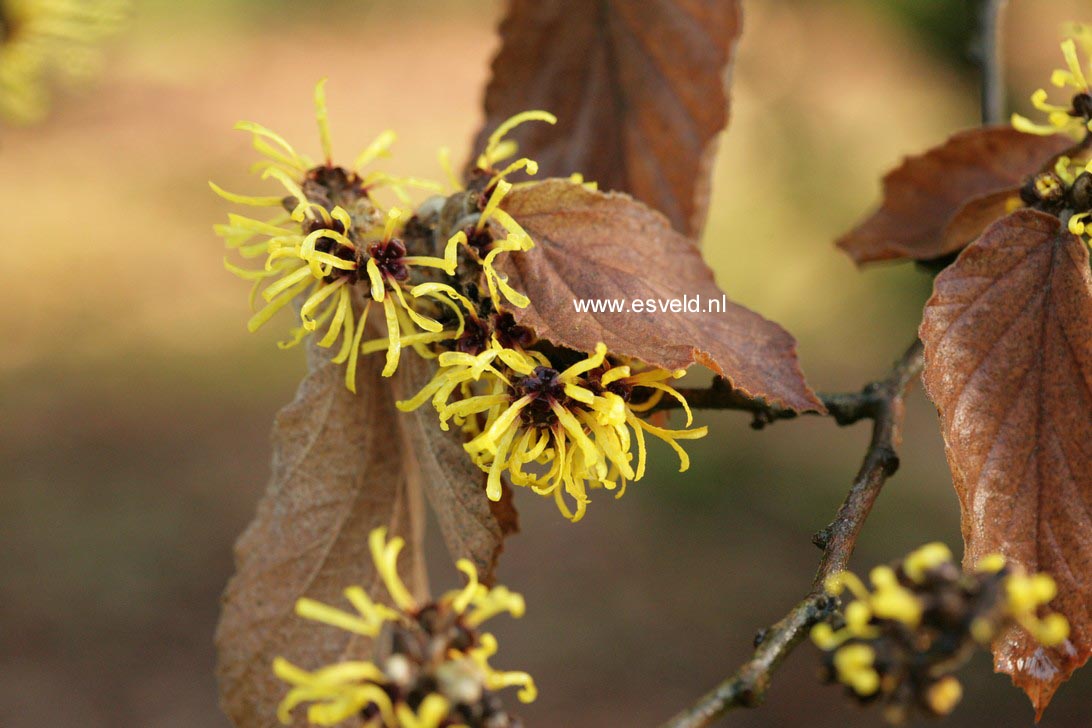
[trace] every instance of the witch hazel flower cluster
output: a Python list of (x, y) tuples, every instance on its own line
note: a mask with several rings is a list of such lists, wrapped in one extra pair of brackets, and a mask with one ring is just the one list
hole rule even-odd
[[(263, 180), (279, 187), (277, 194), (243, 196), (212, 183), (213, 191), (231, 203), (269, 210), (267, 216), (232, 215), (215, 229), (235, 256), (258, 263), (249, 267), (225, 260), (229, 271), (252, 283), (250, 331), (266, 326), (281, 309), (293, 309), (297, 320), (280, 346), (288, 349), (311, 337), (316, 346), (331, 350), (334, 364), (344, 365), (346, 388), (357, 392), (357, 362), (360, 356), (384, 354), (383, 377), (394, 376), (405, 351), (434, 362), (435, 376), (419, 393), (398, 404), (406, 412), (431, 403), (444, 430), (453, 425), (465, 433), (467, 455), (487, 475), (486, 495), (500, 500), (503, 480), (553, 499), (564, 517), (577, 521), (585, 514), (591, 489), (603, 488), (621, 496), (628, 482), (646, 474), (648, 435), (664, 441), (676, 451), (683, 471), (690, 461), (678, 441), (703, 437), (707, 428), (691, 428), (692, 417), (681, 394), (670, 383), (685, 373), (657, 368), (608, 351), (602, 344), (584, 353), (544, 342), (515, 320), (512, 312), (534, 304), (496, 267), (500, 256), (526, 254), (536, 243), (503, 205), (514, 186), (537, 183), (508, 181), (514, 173), (537, 174), (536, 161), (520, 156), (507, 135), (520, 124), (557, 122), (547, 111), (527, 111), (511, 117), (492, 133), (462, 184), (442, 152), (441, 157), (453, 193), (435, 181), (395, 176), (373, 167), (390, 153), (396, 134), (385, 130), (347, 168), (335, 164), (323, 81), (314, 94), (323, 161), (315, 163), (270, 129), (250, 121), (235, 127), (250, 134), (261, 159), (251, 168)], [(655, 408), (664, 396), (679, 400), (686, 410), (687, 429), (668, 429)], [(411, 212), (411, 189), (433, 194)], [(595, 187), (573, 174), (570, 183)]]

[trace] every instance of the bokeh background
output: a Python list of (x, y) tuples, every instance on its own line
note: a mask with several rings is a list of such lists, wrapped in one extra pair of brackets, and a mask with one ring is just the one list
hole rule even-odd
[[(0, 127), (0, 724), (17, 728), (49, 726), (180, 728), (228, 726), (217, 707), (212, 639), (220, 591), (232, 570), (231, 543), (249, 519), (268, 475), (268, 432), (273, 415), (291, 396), (304, 367), (301, 353), (276, 350), (277, 331), (247, 335), (246, 285), (222, 270), (220, 244), (210, 229), (226, 212), (205, 184), (211, 177), (231, 189), (251, 189), (248, 139), (230, 128), (237, 119), (256, 119), (315, 153), (311, 97), (314, 81), (327, 75), (336, 149), (349, 156), (388, 125), (400, 132), (393, 172), (435, 177), (438, 145), (468, 155), (501, 8), (495, 0), (148, 2), (138, 3), (130, 30), (111, 45), (103, 78), (94, 88), (63, 96), (48, 122), (26, 130)], [(654, 453), (659, 467), (618, 502), (600, 495), (578, 526), (562, 521), (550, 502), (520, 493), (523, 532), (507, 545), (500, 579), (529, 598), (526, 618), (495, 622), (502, 647), (497, 664), (531, 670), (542, 697), (520, 711), (529, 726), (653, 726), (696, 697), (748, 656), (753, 632), (782, 615), (806, 590), (819, 556), (808, 537), (831, 518), (864, 452), (867, 425), (841, 429), (815, 418), (788, 422), (756, 434), (741, 414), (702, 414), (712, 434), (692, 447), (694, 468), (679, 476), (665, 446)], [(913, 338), (930, 279), (908, 265), (857, 271), (830, 243), (877, 200), (879, 174), (898, 160), (978, 121), (976, 75), (967, 53), (972, 17), (962, 0), (749, 0), (733, 95), (732, 121), (719, 158), (706, 251), (728, 295), (783, 324), (799, 338), (801, 360), (813, 386), (828, 391), (855, 389), (882, 372)], [(932, 408), (918, 390), (910, 400), (901, 470), (882, 495), (854, 561), (861, 570), (936, 538), (959, 548), (958, 513)], [(806, 644), (782, 667), (761, 710), (732, 714), (726, 725), (879, 725), (878, 713), (858, 711), (835, 689), (816, 684), (817, 652)], [(1006, 37), (1010, 87), (1017, 107), (1058, 62), (1057, 25), (1092, 9), (1078, 0), (1012, 0)], [(966, 696), (949, 725), (1031, 725), (1033, 711), (982, 655), (965, 670)], [(1092, 712), (1092, 669), (1062, 688), (1042, 726), (1087, 726)], [(442, 584), (453, 579), (432, 533), (432, 576)]]

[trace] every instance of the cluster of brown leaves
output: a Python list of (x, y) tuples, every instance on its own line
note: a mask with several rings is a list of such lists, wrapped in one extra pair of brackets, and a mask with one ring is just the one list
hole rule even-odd
[[(780, 327), (735, 303), (724, 314), (667, 314), (646, 317), (603, 314), (581, 318), (572, 313), (573, 298), (673, 298), (685, 294), (720, 299), (721, 294), (696, 245), (705, 213), (714, 143), (727, 121), (726, 78), (742, 20), (738, 0), (602, 0), (513, 0), (501, 29), (502, 43), (485, 101), (486, 119), (473, 152), (502, 120), (531, 107), (552, 110), (560, 119), (558, 126), (526, 125), (516, 131), (521, 153), (540, 161), (540, 176), (566, 177), (577, 171), (611, 192), (597, 192), (559, 179), (517, 189), (504, 205), (536, 241), (532, 252), (510, 255), (504, 265), (514, 287), (530, 296), (532, 306), (512, 312), (541, 339), (588, 353), (602, 340), (612, 351), (672, 370), (702, 363), (748, 396), (796, 411), (822, 411), (822, 405), (805, 383), (796, 360), (794, 339)], [(365, 542), (372, 527), (382, 524), (408, 541), (407, 580), (421, 596), (427, 589), (419, 553), (427, 497), (452, 556), (471, 558), (485, 582), (490, 582), (505, 538), (519, 527), (510, 492), (497, 504), (485, 499), (484, 476), (464, 454), (460, 432), (441, 432), (430, 412), (397, 415), (393, 403), (416, 392), (430, 375), (428, 362), (412, 358), (401, 365), (392, 380), (381, 380), (375, 357), (362, 357), (358, 365), (359, 398), (347, 391), (322, 350), (311, 349), (309, 373), (294, 399), (276, 418), (272, 480), (255, 519), (236, 547), (237, 573), (226, 590), (217, 638), (223, 706), (238, 726), (264, 728), (275, 723), (275, 706), (283, 691), (268, 671), (274, 656), (285, 655), (309, 668), (367, 652), (358, 639), (334, 643), (330, 634), (293, 617), (293, 604), (302, 597), (331, 603), (346, 585), (376, 586)]]
[(1010, 674), (1041, 714), (1057, 689), (1092, 654), (1092, 286), (1088, 247), (1055, 217), (1032, 209), (1005, 211), (1027, 177), (1052, 168), (1054, 159), (1073, 145), (1068, 136), (1038, 137), (999, 127), (965, 131), (923, 155), (911, 158), (885, 177), (883, 203), (879, 210), (838, 242), (859, 263), (886, 260), (930, 261), (959, 254), (936, 278), (919, 333), (925, 345), (925, 386), (939, 413), (948, 460), (961, 506), (966, 565), (971, 566), (986, 554), (998, 552), (1030, 572), (1049, 572), (1058, 583), (1058, 595), (1050, 607), (1066, 616), (1071, 626), (1070, 640), (1055, 648), (1043, 648), (1018, 628), (1001, 637), (993, 645), (996, 669)]

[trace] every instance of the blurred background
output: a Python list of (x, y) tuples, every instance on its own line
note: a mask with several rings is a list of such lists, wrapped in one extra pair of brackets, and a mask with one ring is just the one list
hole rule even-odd
[[(206, 185), (210, 177), (232, 190), (260, 192), (245, 172), (254, 155), (233, 122), (251, 118), (279, 131), (305, 152), (318, 152), (310, 99), (315, 80), (327, 75), (335, 148), (347, 157), (387, 126), (400, 134), (391, 171), (436, 177), (435, 149), (447, 144), (461, 157), (480, 120), (479, 106), (502, 7), (495, 0), (329, 2), (148, 0), (138, 4), (130, 29), (111, 43), (103, 75), (95, 87), (61, 96), (49, 120), (31, 129), (0, 127), (0, 550), (0, 724), (21, 728), (58, 725), (225, 728), (217, 706), (212, 639), (220, 592), (232, 570), (231, 544), (250, 518), (268, 475), (270, 421), (304, 372), (302, 352), (277, 350), (278, 326), (253, 337), (245, 332), (247, 285), (223, 271), (221, 244), (210, 229), (227, 211)], [(499, 578), (529, 599), (525, 618), (493, 622), (502, 646), (495, 664), (533, 672), (542, 697), (519, 711), (529, 726), (653, 726), (698, 696), (749, 656), (754, 631), (780, 617), (807, 589), (819, 556), (809, 537), (832, 517), (864, 453), (867, 424), (844, 429), (812, 418), (753, 433), (744, 414), (700, 414), (712, 435), (690, 447), (695, 467), (679, 476), (666, 446), (654, 453), (658, 468), (618, 502), (600, 495), (577, 526), (561, 520), (550, 502), (519, 493), (523, 532), (508, 542)], [(975, 71), (967, 53), (972, 17), (962, 0), (750, 0), (736, 71), (731, 124), (719, 158), (705, 250), (728, 294), (793, 331), (811, 384), (824, 391), (855, 389), (882, 373), (913, 337), (931, 281), (909, 265), (857, 271), (830, 242), (877, 202), (879, 175), (901, 158), (979, 121)], [(910, 401), (901, 468), (868, 522), (854, 562), (862, 570), (936, 538), (959, 550), (958, 510), (931, 406), (917, 390)], [(879, 725), (879, 713), (862, 711), (815, 679), (819, 653), (804, 644), (778, 673), (763, 709), (731, 714), (727, 726)], [(1010, 90), (1017, 108), (1059, 62), (1058, 24), (1092, 10), (1079, 0), (1012, 0), (1006, 35)], [(980, 655), (963, 673), (965, 697), (949, 726), (1031, 725), (1028, 701)], [(1092, 668), (1062, 687), (1042, 726), (1087, 726), (1092, 708)], [(433, 576), (442, 585), (454, 579), (432, 532)]]

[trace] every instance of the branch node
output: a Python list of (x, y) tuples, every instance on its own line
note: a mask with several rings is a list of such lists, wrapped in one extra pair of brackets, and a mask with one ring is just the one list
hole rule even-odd
[(739, 700), (743, 707), (753, 708), (761, 704), (765, 692), (764, 687), (759, 688), (757, 685), (756, 688), (746, 688), (739, 693)]
[(896, 473), (900, 465), (900, 461), (899, 457), (893, 448), (889, 444), (885, 444), (877, 448), (877, 454), (885, 477), (890, 478)]
[(815, 601), (816, 615), (816, 621), (823, 620), (839, 608), (839, 599), (823, 592)]
[(778, 410), (767, 407), (760, 409), (756, 409), (753, 413), (753, 418), (750, 427), (755, 430), (762, 430), (768, 425), (778, 420), (793, 419), (797, 417), (797, 413), (790, 410)]

